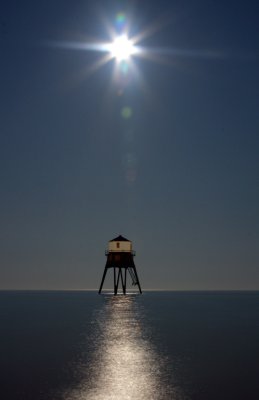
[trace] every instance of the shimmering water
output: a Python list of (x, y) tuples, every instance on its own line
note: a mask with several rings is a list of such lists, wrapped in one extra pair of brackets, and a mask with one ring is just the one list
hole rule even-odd
[(259, 294), (252, 292), (148, 292), (141, 295), (113, 296), (109, 294), (99, 296), (94, 292), (0, 292), (0, 399), (43, 400), (98, 400), (129, 399), (178, 400), (259, 399)]

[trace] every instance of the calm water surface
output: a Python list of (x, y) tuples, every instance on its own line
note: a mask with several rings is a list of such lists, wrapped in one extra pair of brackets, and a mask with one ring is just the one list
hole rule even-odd
[(9, 400), (95, 400), (130, 399), (178, 400), (259, 399), (259, 294), (255, 292), (148, 292), (141, 295), (113, 296), (109, 294), (99, 296), (94, 292), (0, 292), (0, 399)]

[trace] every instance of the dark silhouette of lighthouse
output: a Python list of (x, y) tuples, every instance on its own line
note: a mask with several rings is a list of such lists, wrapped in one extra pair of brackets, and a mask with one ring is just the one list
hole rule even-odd
[(127, 284), (127, 271), (132, 279), (132, 285), (137, 285), (141, 294), (142, 292), (136, 268), (134, 263), (134, 259), (135, 253), (132, 249), (132, 242), (120, 235), (110, 241), (109, 240), (108, 249), (105, 253), (107, 259), (102, 279), (99, 290), (99, 294), (101, 293), (102, 289), (108, 269), (113, 269), (114, 292), (115, 296), (117, 294), (120, 282), (123, 290), (123, 294), (126, 294)]

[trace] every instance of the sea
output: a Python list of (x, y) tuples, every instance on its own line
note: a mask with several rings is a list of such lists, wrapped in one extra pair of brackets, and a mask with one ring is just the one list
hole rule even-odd
[(0, 291), (0, 400), (193, 400), (259, 400), (259, 292), (167, 291), (149, 291), (142, 294), (114, 295), (108, 292), (99, 295), (94, 291)]

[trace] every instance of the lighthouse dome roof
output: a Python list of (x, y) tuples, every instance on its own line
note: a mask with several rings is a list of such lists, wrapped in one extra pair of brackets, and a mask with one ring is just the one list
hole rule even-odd
[(121, 235), (119, 235), (119, 236), (109, 241), (111, 242), (116, 241), (116, 242), (120, 241), (124, 241), (128, 242), (130, 241)]

